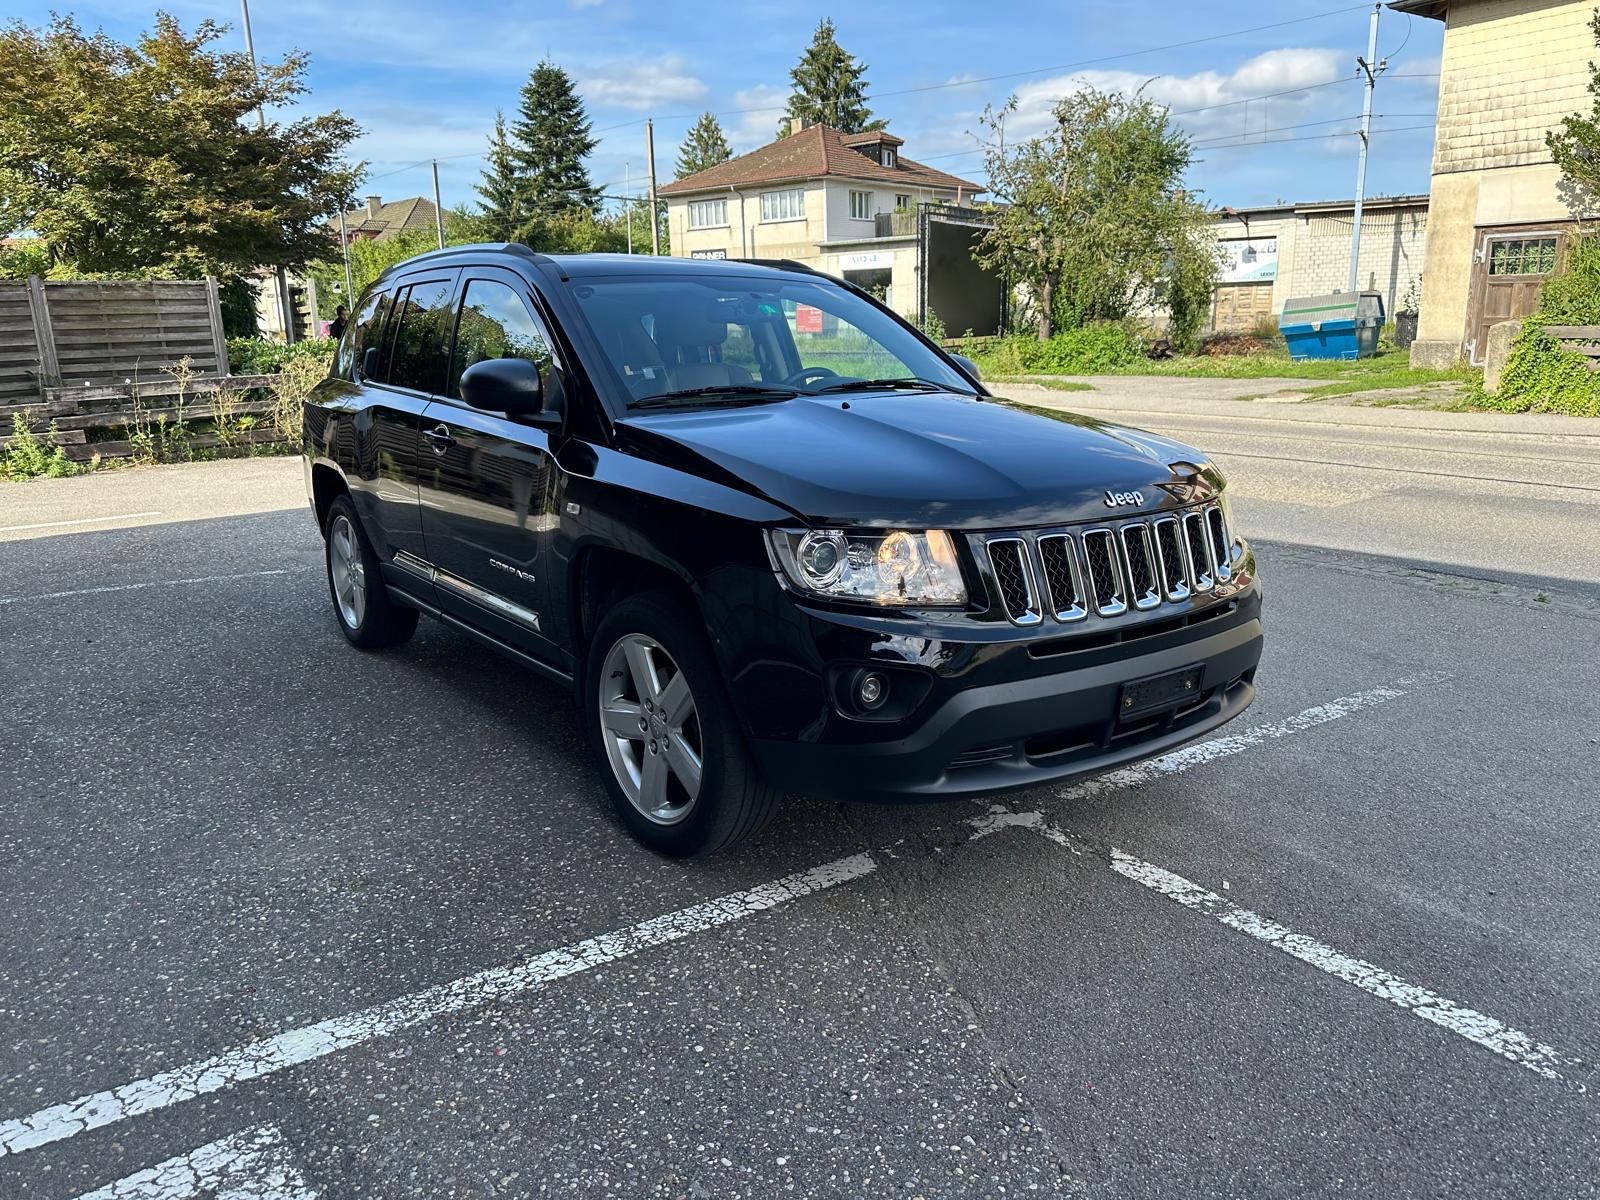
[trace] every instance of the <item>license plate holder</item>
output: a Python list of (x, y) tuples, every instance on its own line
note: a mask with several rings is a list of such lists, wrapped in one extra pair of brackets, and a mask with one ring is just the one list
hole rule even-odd
[(1120, 691), (1117, 716), (1123, 720), (1179, 707), (1200, 696), (1204, 665), (1196, 665), (1178, 670), (1123, 683)]

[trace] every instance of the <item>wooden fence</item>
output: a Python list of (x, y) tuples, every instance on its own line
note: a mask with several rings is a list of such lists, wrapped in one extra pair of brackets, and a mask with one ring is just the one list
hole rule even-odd
[(216, 281), (45, 281), (35, 277), (25, 281), (0, 281), (0, 406), (41, 398), (49, 387), (136, 383), (161, 377), (162, 368), (188, 357), (195, 375), (214, 379), (227, 375), (227, 354)]
[(1550, 325), (1545, 327), (1547, 333), (1557, 341), (1562, 350), (1586, 356), (1588, 370), (1600, 372), (1600, 326), (1560, 326)]
[(136, 454), (135, 438), (178, 433), (176, 426), (185, 424), (184, 443), (193, 450), (281, 441), (283, 436), (267, 417), (274, 407), (273, 389), (282, 376), (260, 375), (191, 380), (185, 384), (170, 377), (150, 383), (46, 388), (42, 399), (25, 404), (0, 405), (0, 449), (8, 442), (14, 414), (20, 414), (31, 432), (63, 448), (68, 459), (84, 463), (93, 458), (126, 458)]

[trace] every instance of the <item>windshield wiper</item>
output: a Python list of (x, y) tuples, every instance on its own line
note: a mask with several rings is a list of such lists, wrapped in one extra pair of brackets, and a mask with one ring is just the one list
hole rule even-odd
[(755, 384), (708, 386), (646, 396), (631, 402), (629, 408), (649, 408), (666, 407), (706, 400), (720, 400), (725, 403), (733, 403), (743, 399), (770, 401), (794, 398), (800, 394), (796, 389), (764, 386)]
[(964, 395), (976, 394), (959, 388), (916, 377), (903, 377), (852, 381), (846, 380), (817, 389), (809, 394), (821, 394), (833, 392), (879, 390), (898, 390), (928, 392), (953, 392)]

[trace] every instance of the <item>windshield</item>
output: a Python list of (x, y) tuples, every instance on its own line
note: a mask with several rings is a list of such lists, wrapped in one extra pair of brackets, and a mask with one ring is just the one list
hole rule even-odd
[(767, 402), (861, 385), (868, 389), (909, 390), (912, 379), (971, 395), (971, 384), (910, 331), (858, 296), (825, 280), (796, 277), (743, 279), (709, 272), (705, 277), (624, 277), (585, 279), (572, 290), (607, 359), (635, 405)]

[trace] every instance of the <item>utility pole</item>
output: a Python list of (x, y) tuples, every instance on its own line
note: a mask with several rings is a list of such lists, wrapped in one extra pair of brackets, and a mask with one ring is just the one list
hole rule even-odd
[(353, 282), (351, 269), (348, 239), (346, 229), (344, 212), (341, 202), (338, 214), (338, 222), (344, 268), (346, 287), (346, 297), (347, 311), (351, 311), (355, 298), (353, 291)]
[[(632, 256), (633, 252), (632, 222), (631, 218), (632, 202), (624, 200), (624, 207), (625, 222), (627, 241), (627, 253)], [(631, 192), (631, 162), (625, 164), (625, 175), (624, 192), (625, 196)]]
[(646, 147), (648, 166), (648, 195), (651, 238), (651, 254), (660, 255), (656, 173), (653, 143), (653, 119), (646, 119)]
[[(281, 322), (283, 327), (286, 345), (294, 343), (295, 335), (289, 285), (285, 269), (280, 266), (275, 269), (274, 283)], [(248, 0), (241, 0), (242, 29), (247, 55), (251, 64), (253, 76), (259, 79), (250, 21)], [(265, 131), (263, 106), (258, 105), (256, 111), (259, 130)]]
[(1365, 58), (1358, 58), (1358, 66), (1365, 75), (1364, 103), (1360, 133), (1360, 142), (1347, 291), (1357, 292), (1359, 284), (1359, 254), (1363, 214), (1365, 182), (1370, 140), (1373, 99), (1377, 78), (1387, 69), (1387, 60), (1376, 62), (1381, 3), (1375, 3), (1370, 20), (1368, 49)]
[(432, 161), (432, 177), (436, 222), (436, 231), (438, 248), (442, 250), (445, 246), (444, 230), (437, 159), (435, 157)]

